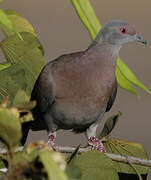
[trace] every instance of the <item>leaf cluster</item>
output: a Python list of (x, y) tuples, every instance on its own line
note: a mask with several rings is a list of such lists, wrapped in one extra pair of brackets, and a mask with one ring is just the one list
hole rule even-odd
[[(5, 56), (5, 62), (0, 64), (0, 101), (9, 96), (10, 100), (12, 100), (16, 94), (17, 90), (20, 89), (24, 90), (29, 96), (31, 92), (34, 84), (41, 70), (45, 64), (43, 48), (35, 33), (35, 32), (31, 24), (24, 18), (18, 15), (15, 11), (9, 10), (4, 11), (0, 10), (4, 13), (2, 17), (0, 13), (0, 26), (6, 38), (1, 42), (0, 41), (0, 46)], [(5, 18), (3, 17), (5, 14)]]
[[(148, 171), (148, 168), (143, 166), (138, 165), (134, 165), (133, 163), (126, 164), (119, 162), (113, 161), (103, 153), (96, 151), (90, 151), (80, 154), (78, 152), (80, 146), (70, 155), (66, 154), (66, 155), (60, 154), (62, 153), (52, 151), (44, 142), (40, 141), (30, 144), (24, 147), (21, 151), (15, 152), (14, 148), (19, 146), (21, 135), (21, 123), (18, 114), (18, 110), (23, 107), (23, 103), (26, 108), (27, 101), (20, 103), (20, 101), (16, 101), (16, 97), (13, 102), (16, 103), (16, 110), (12, 109), (10, 105), (8, 107), (8, 101), (3, 102), (0, 109), (0, 126), (2, 131), (0, 133), (0, 138), (5, 146), (7, 147), (7, 154), (0, 157), (0, 168), (8, 168), (7, 173), (2, 173), (1, 175), (2, 179), (9, 179), (13, 180), (28, 179), (43, 180), (47, 179), (54, 180), (88, 180), (96, 179), (115, 180), (123, 179), (127, 178), (146, 179)], [(121, 114), (119, 113), (114, 116), (110, 117), (106, 122), (102, 131), (98, 137), (101, 138), (108, 153), (118, 154), (126, 156), (130, 156), (137, 157), (144, 159), (148, 159), (146, 152), (140, 144), (126, 141), (109, 137), (112, 131), (115, 127)], [(18, 96), (19, 97), (20, 93), (19, 91)], [(30, 110), (31, 106), (30, 104), (29, 108)]]

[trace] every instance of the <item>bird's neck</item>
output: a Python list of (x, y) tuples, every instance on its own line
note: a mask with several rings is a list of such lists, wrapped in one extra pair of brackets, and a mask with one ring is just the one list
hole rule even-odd
[(120, 44), (112, 44), (105, 42), (101, 42), (99, 45), (99, 43), (93, 46), (92, 47), (92, 48), (97, 49), (101, 51), (104, 50), (102, 51), (109, 53), (107, 54), (111, 54), (117, 56), (118, 56), (121, 46)]
[(102, 63), (109, 64), (113, 66), (116, 66), (116, 62), (119, 55), (119, 53), (121, 46), (119, 45), (114, 45), (104, 42), (100, 43), (102, 44), (97, 44), (93, 46), (92, 46), (88, 49), (88, 53), (92, 54), (94, 53), (96, 58), (95, 58), (98, 63), (100, 62), (102, 65)]

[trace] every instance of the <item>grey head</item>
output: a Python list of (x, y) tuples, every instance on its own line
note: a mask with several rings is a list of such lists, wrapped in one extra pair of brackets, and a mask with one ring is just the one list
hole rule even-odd
[(98, 34), (93, 42), (93, 44), (97, 44), (101, 42), (105, 42), (113, 45), (117, 45), (121, 46), (126, 43), (136, 41), (140, 42), (144, 44), (147, 44), (147, 40), (146, 42), (142, 37), (137, 34), (133, 26), (123, 21), (119, 20), (112, 20), (104, 25)]

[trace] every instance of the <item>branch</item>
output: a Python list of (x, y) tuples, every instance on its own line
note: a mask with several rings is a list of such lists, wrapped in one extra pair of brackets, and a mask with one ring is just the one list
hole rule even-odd
[[(105, 154), (114, 161), (119, 162), (125, 163), (129, 164), (130, 163), (143, 166), (151, 167), (151, 160), (147, 160), (134, 157), (130, 156), (123, 156), (115, 154), (107, 153)], [(62, 146), (58, 146), (59, 150), (59, 152), (66, 153), (72, 153), (76, 148), (77, 147)], [(79, 148), (79, 149), (78, 153), (80, 154), (91, 150), (91, 148), (87, 147), (89, 148)], [(6, 154), (7, 152), (7, 150), (3, 148), (0, 148), (0, 154)], [(16, 152), (24, 150), (23, 149), (23, 147), (20, 147), (16, 149)]]
[[(134, 157), (130, 156), (123, 156), (115, 154), (107, 153), (105, 154), (110, 158), (115, 161), (129, 164), (130, 163), (144, 166), (151, 167), (151, 160), (147, 160)], [(77, 148), (73, 147), (63, 146), (59, 146), (59, 148), (60, 152), (65, 153), (71, 153)], [(79, 149), (78, 153), (82, 153), (86, 152), (90, 150), (90, 148), (79, 148)]]

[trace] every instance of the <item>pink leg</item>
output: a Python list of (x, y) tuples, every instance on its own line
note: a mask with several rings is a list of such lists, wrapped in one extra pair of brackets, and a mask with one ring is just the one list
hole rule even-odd
[(104, 147), (102, 142), (94, 136), (91, 136), (88, 140), (89, 145), (91, 145), (93, 150), (98, 150), (104, 153), (107, 153)]
[(49, 133), (48, 138), (48, 140), (47, 145), (51, 147), (51, 149), (56, 150), (54, 151), (59, 151), (58, 147), (56, 146), (54, 142), (56, 135), (55, 131), (54, 133)]

